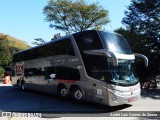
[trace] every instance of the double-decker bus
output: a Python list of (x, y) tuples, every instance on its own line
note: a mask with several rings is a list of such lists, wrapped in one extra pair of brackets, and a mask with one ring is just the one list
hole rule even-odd
[(72, 97), (73, 100), (78, 101), (86, 100), (106, 105), (113, 106), (124, 104), (138, 99), (140, 95), (140, 85), (139, 80), (136, 74), (135, 67), (135, 57), (139, 57), (145, 60), (145, 66), (149, 65), (147, 57), (141, 54), (136, 53), (132, 53), (129, 45), (123, 36), (115, 33), (105, 32), (107, 31), (88, 30), (66, 36), (49, 42), (45, 44), (28, 49), (17, 53), (13, 55), (13, 71), (12, 81), (13, 85), (22, 90), (29, 89), (55, 94), (63, 98)]

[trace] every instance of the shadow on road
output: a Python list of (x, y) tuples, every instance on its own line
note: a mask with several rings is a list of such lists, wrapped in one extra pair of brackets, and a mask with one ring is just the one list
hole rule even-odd
[(0, 111), (19, 112), (38, 112), (43, 113), (43, 117), (55, 117), (55, 114), (64, 115), (64, 114), (67, 115), (75, 114), (84, 115), (91, 114), (89, 115), (94, 116), (97, 114), (103, 114), (118, 111), (124, 109), (128, 107), (130, 107), (132, 106), (128, 104), (117, 106), (111, 107), (88, 102), (79, 103), (75, 103), (69, 99), (61, 99), (54, 95), (49, 95), (47, 94), (34, 91), (28, 91), (30, 90), (24, 91), (23, 91), (13, 88), (13, 86), (0, 86)]

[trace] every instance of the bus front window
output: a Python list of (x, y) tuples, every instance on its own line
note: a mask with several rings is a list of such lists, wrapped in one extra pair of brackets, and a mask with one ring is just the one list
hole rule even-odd
[(118, 60), (118, 66), (113, 66), (112, 60), (110, 59), (108, 59), (110, 72), (111, 76), (111, 82), (116, 83), (114, 84), (128, 85), (132, 85), (138, 83), (138, 78), (135, 71), (135, 64), (134, 60)]
[(104, 48), (112, 52), (122, 54), (133, 54), (128, 43), (123, 36), (122, 36), (118, 34), (108, 33), (103, 31), (99, 31), (100, 36), (104, 45)]

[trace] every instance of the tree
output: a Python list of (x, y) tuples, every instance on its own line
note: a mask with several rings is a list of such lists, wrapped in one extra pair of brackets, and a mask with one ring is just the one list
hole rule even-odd
[[(34, 45), (41, 45), (46, 43), (48, 41), (46, 41), (41, 38), (37, 38), (33, 40), (35, 41), (31, 43)], [(62, 37), (60, 33), (56, 33), (57, 34), (54, 34), (53, 38), (50, 39), (53, 40), (60, 38), (61, 37)]]
[(149, 58), (149, 67), (142, 70), (140, 71), (145, 71), (145, 74), (142, 76), (155, 76), (160, 73), (159, 66), (160, 68), (160, 61), (159, 63), (160, 57), (160, 36), (159, 38), (160, 28), (159, 24), (160, 18), (160, 1), (158, 0), (132, 0), (130, 6), (128, 7), (128, 11), (125, 11), (126, 18), (125, 16), (122, 21), (122, 22), (130, 33), (135, 34), (142, 37), (139, 39), (135, 40), (136, 43), (140, 45), (141, 43), (141, 47), (139, 47), (140, 51), (144, 54)]
[(101, 29), (103, 25), (107, 24), (109, 22), (108, 15), (108, 11), (103, 9), (101, 6), (98, 6), (98, 3), (94, 3), (88, 4), (83, 0), (78, 0), (74, 1), (70, 0), (50, 0), (48, 3), (48, 5), (44, 7), (43, 13), (46, 15), (46, 21), (51, 22), (50, 27), (53, 28), (63, 31), (67, 34), (69, 34), (73, 32), (77, 32), (86, 30), (91, 29)]
[(0, 77), (2, 77), (4, 72), (5, 71), (3, 67), (0, 66)]
[(0, 40), (1, 41), (0, 44), (0, 66), (4, 66), (3, 67), (10, 64), (11, 62), (12, 57), (11, 53), (9, 49), (9, 45), (8, 47), (7, 43), (8, 45), (8, 41), (4, 39), (5, 40)]
[(11, 36), (3, 34), (4, 33), (0, 33), (0, 76), (4, 71), (4, 69), (6, 66), (10, 66), (11, 65), (12, 57), (13, 54), (20, 51), (21, 50), (29, 48), (29, 45), (25, 42), (17, 39)]
[(129, 11), (126, 11), (125, 13), (126, 17), (123, 18), (122, 22), (125, 26), (126, 24), (127, 29), (131, 31), (144, 36), (143, 41), (145, 49), (149, 52), (159, 52), (160, 54), (160, 36), (159, 38), (160, 28), (159, 24), (160, 18), (160, 1), (158, 0), (133, 0), (131, 4), (128, 8)]
[(135, 33), (128, 30), (122, 29), (124, 28), (118, 28), (120, 29), (116, 29), (114, 32), (118, 33), (124, 36), (125, 38), (129, 44), (131, 48), (134, 53), (144, 53), (145, 52), (143, 48), (144, 45), (143, 44), (142, 39), (143, 41), (143, 36), (140, 35)]
[(37, 39), (33, 39), (36, 40), (31, 44), (36, 45), (41, 45), (47, 42), (41, 38), (35, 38)]
[(54, 35), (52, 39), (51, 37), (51, 40), (54, 40), (62, 37), (61, 34), (62, 33), (58, 33)]

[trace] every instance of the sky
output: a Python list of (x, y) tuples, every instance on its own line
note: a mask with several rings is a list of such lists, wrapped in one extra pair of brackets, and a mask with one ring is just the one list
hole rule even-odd
[[(0, 33), (3, 33), (14, 37), (21, 40), (25, 41), (32, 46), (32, 42), (37, 38), (41, 38), (45, 40), (46, 41), (50, 41), (54, 34), (61, 32), (54, 29), (55, 28), (50, 28), (49, 25), (50, 23), (45, 21), (45, 16), (43, 13), (43, 9), (47, 4), (48, 0), (0, 0)], [(124, 12), (130, 4), (130, 0), (88, 0), (89, 3), (98, 1), (100, 6), (109, 11), (109, 15), (110, 23), (105, 26), (104, 26), (107, 31), (113, 31), (118, 28), (123, 27), (124, 27), (121, 22), (123, 17), (125, 17)]]

